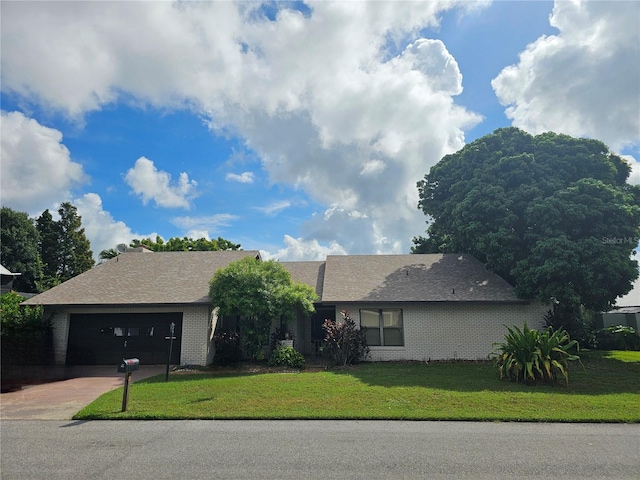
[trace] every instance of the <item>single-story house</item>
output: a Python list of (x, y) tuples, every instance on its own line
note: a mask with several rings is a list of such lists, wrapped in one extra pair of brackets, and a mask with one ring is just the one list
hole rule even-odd
[(616, 308), (601, 314), (603, 328), (619, 325), (633, 327), (637, 332), (640, 321), (640, 279), (637, 279), (634, 283), (630, 292), (623, 296), (619, 297), (616, 301)]
[[(328, 256), (326, 261), (304, 262), (281, 262), (295, 280), (312, 286), (318, 295), (315, 314), (310, 318), (299, 317), (289, 328), (293, 335), (295, 348), (305, 354), (315, 354), (323, 337), (322, 324), (325, 319), (341, 319), (340, 312), (346, 309), (357, 323), (366, 327), (372, 360), (406, 360), (485, 359), (492, 349), (492, 344), (503, 339), (506, 325), (541, 327), (547, 307), (536, 302), (517, 298), (513, 287), (500, 277), (489, 271), (474, 257), (464, 254), (409, 254), (405, 255), (362, 255)], [(258, 251), (225, 251), (221, 252), (170, 252), (145, 254), (126, 252), (25, 302), (29, 305), (44, 305), (46, 313), (53, 315), (56, 362), (62, 364), (115, 364), (125, 356), (139, 357), (143, 364), (164, 363), (166, 359), (170, 323), (175, 325), (172, 364), (208, 364), (213, 360), (212, 328), (225, 328), (234, 323), (233, 319), (217, 318), (208, 297), (209, 281), (217, 269), (245, 256), (261, 257)]]
[(18, 273), (13, 273), (6, 268), (0, 264), (0, 294), (8, 293), (13, 290), (13, 283), (16, 277), (22, 274)]

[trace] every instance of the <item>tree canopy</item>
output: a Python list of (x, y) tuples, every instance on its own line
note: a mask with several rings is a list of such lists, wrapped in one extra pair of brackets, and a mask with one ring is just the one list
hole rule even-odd
[(140, 240), (135, 238), (130, 244), (131, 247), (135, 247), (144, 246), (155, 252), (174, 251), (214, 251), (237, 250), (241, 250), (241, 245), (219, 237), (216, 239), (208, 240), (204, 238), (196, 239), (186, 237), (172, 237), (166, 242), (158, 235), (154, 241), (149, 238)]
[(0, 258), (3, 266), (13, 273), (21, 273), (14, 281), (14, 289), (25, 292), (37, 292), (36, 282), (40, 279), (42, 272), (39, 250), (39, 235), (33, 221), (27, 213), (17, 212), (7, 207), (2, 207), (0, 215), (1, 236), (0, 241)]
[(43, 264), (43, 284), (47, 287), (63, 282), (88, 270), (93, 267), (95, 263), (88, 239), (85, 234), (85, 230), (82, 226), (81, 219), (77, 212), (77, 208), (69, 202), (63, 202), (58, 210), (59, 220), (54, 221), (47, 208), (35, 222), (40, 235), (40, 248)]
[(245, 353), (257, 359), (261, 358), (262, 347), (268, 344), (270, 328), (275, 319), (287, 324), (295, 319), (296, 311), (308, 316), (315, 311), (313, 303), (317, 298), (315, 292), (310, 286), (292, 281), (291, 277), (281, 264), (274, 261), (261, 261), (252, 257), (245, 257), (216, 272), (210, 282), (210, 297), (212, 305), (223, 315), (239, 315), (241, 319), (239, 325), (241, 341)]
[(632, 281), (638, 277), (638, 262), (630, 259), (640, 239), (640, 187), (626, 184), (631, 168), (622, 158), (614, 154), (600, 141), (550, 133), (532, 136), (516, 128), (505, 128), (472, 142), (456, 153), (443, 157), (418, 184), (420, 209), (429, 217), (426, 237), (414, 238), (413, 253), (471, 253), (494, 271), (513, 283), (521, 297), (539, 299), (545, 303), (556, 302), (568, 306), (582, 305), (595, 311), (608, 309), (618, 296), (630, 292)]
[(2, 207), (1, 232), (2, 264), (12, 272), (21, 274), (14, 283), (14, 289), (25, 292), (40, 292), (69, 279), (93, 267), (94, 263), (89, 241), (84, 232), (76, 207), (67, 201), (59, 207), (60, 220), (55, 221), (47, 209), (36, 220), (29, 218), (27, 213), (16, 212), (8, 207)]

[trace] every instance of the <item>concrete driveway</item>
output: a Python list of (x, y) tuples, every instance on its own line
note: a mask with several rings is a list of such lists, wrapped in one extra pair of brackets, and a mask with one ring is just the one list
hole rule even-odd
[[(124, 385), (124, 375), (117, 373), (116, 366), (76, 366), (74, 367), (50, 367), (47, 373), (51, 377), (64, 379), (40, 384), (24, 386), (21, 390), (0, 394), (0, 419), (4, 420), (17, 419), (42, 420), (68, 420), (82, 408), (90, 403), (104, 393)], [(139, 370), (132, 374), (133, 382), (156, 375), (164, 373), (167, 366), (159, 365), (155, 366), (141, 366)]]

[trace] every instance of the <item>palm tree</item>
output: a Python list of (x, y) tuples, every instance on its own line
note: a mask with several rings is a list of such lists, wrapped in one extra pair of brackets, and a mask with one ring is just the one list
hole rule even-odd
[(112, 248), (110, 249), (106, 249), (101, 251), (99, 255), (99, 260), (100, 258), (101, 263), (108, 260), (113, 258), (119, 255), (119, 253), (116, 249)]

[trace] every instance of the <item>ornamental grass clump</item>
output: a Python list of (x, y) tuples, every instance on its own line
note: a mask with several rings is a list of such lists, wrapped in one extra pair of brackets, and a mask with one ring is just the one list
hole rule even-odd
[(516, 327), (506, 327), (508, 331), (504, 342), (493, 344), (497, 347), (491, 355), (501, 379), (506, 379), (520, 383), (533, 384), (540, 382), (553, 384), (563, 379), (568, 385), (568, 361), (580, 360), (579, 356), (571, 352), (579, 350), (578, 342), (570, 339), (569, 335), (562, 327), (555, 331), (551, 328), (546, 328), (541, 332), (534, 329), (529, 329), (525, 322), (523, 330)]

